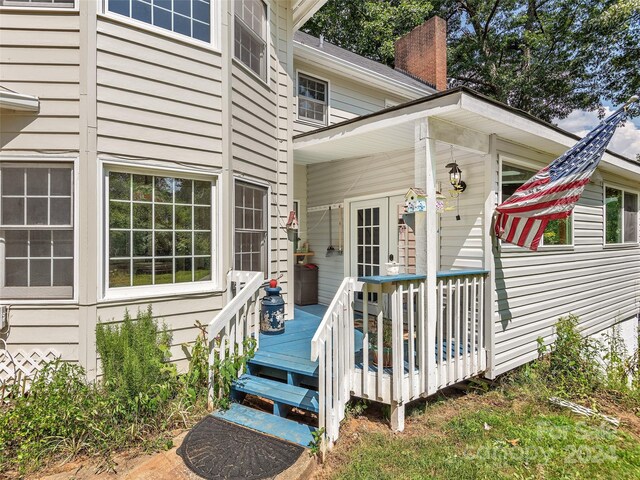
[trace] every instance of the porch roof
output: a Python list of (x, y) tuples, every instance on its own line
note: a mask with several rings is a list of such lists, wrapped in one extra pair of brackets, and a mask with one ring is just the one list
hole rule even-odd
[[(579, 137), (560, 128), (545, 122), (527, 113), (496, 101), (465, 87), (459, 87), (330, 126), (295, 136), (293, 140), (295, 162), (301, 164), (312, 164), (343, 159), (363, 157), (380, 153), (406, 150), (415, 147), (415, 120), (427, 117), (434, 118), (436, 140), (453, 144), (460, 148), (481, 153), (488, 153), (488, 136), (494, 134), (506, 141), (553, 155), (558, 156), (575, 144)], [(640, 174), (640, 163), (631, 159), (607, 150), (603, 158), (602, 167), (620, 174)]]

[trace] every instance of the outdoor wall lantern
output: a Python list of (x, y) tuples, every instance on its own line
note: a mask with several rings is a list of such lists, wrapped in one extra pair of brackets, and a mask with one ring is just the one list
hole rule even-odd
[(450, 177), (450, 182), (454, 189), (458, 193), (463, 193), (466, 189), (466, 183), (462, 179), (462, 172), (455, 161), (448, 164), (444, 167), (450, 169), (449, 173)]

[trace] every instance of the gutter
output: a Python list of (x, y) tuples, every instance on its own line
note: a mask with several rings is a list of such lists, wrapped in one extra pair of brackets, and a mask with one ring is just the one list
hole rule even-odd
[(0, 108), (18, 111), (35, 112), (39, 112), (40, 105), (38, 97), (30, 95), (17, 93), (12, 91), (0, 90)]

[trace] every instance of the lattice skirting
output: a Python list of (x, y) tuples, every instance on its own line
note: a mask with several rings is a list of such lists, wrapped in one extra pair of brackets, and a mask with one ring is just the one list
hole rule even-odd
[(39, 350), (35, 349), (27, 351), (21, 349), (10, 352), (8, 350), (0, 348), (0, 398), (4, 397), (8, 386), (16, 383), (22, 386), (23, 393), (28, 387), (35, 374), (43, 368), (45, 364), (58, 358), (62, 355), (54, 349)]

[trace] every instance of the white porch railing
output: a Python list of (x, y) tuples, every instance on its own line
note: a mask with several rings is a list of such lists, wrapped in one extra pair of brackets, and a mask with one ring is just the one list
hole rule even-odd
[(229, 294), (229, 301), (210, 323), (208, 327), (209, 359), (210, 374), (209, 387), (209, 406), (211, 407), (214, 395), (213, 385), (215, 381), (213, 367), (217, 358), (221, 361), (233, 354), (243, 355), (246, 338), (254, 338), (258, 349), (260, 321), (259, 290), (264, 281), (263, 272), (232, 271), (227, 275), (227, 287)]
[(338, 437), (340, 423), (344, 417), (346, 404), (349, 400), (351, 395), (351, 378), (355, 363), (354, 358), (353, 287), (354, 279), (346, 276), (342, 283), (313, 337), (311, 347), (311, 361), (319, 361), (319, 380), (319, 428), (324, 430), (325, 444), (331, 445)]
[[(486, 352), (484, 346), (484, 305), (485, 271), (438, 273), (436, 284), (436, 317), (427, 319), (426, 280), (420, 276), (406, 276), (377, 283), (360, 282), (353, 278), (345, 278), (324, 317), (313, 339), (311, 360), (319, 360), (319, 391), (320, 403), (319, 426), (324, 428), (325, 442), (329, 448), (338, 437), (339, 423), (344, 416), (344, 407), (351, 395), (390, 404), (392, 408), (392, 429), (402, 430), (404, 426), (404, 403), (434, 393), (440, 389), (481, 373), (486, 367)], [(361, 292), (357, 310), (353, 307), (357, 292)]]

